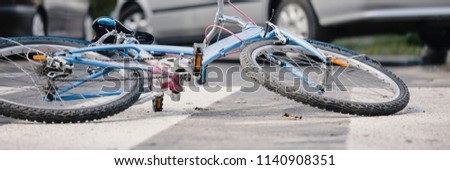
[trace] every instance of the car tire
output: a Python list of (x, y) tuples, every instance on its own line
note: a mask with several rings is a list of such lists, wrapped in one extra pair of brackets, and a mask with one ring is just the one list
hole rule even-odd
[(147, 31), (147, 23), (146, 19), (147, 19), (143, 10), (137, 5), (133, 5), (126, 7), (121, 13), (119, 20), (121, 22), (127, 27), (133, 30), (142, 31)]
[(434, 47), (426, 46), (424, 49), (423, 57), (422, 59), (422, 63), (420, 64), (429, 65), (436, 65), (445, 64), (447, 63), (448, 53), (450, 49), (450, 48), (444, 47)]
[(322, 41), (328, 41), (332, 40), (332, 36), (331, 36), (329, 31), (321, 26), (318, 21), (316, 14), (313, 10), (312, 6), (308, 0), (284, 0), (278, 7), (276, 11), (274, 16), (275, 22), (278, 26), (283, 27), (293, 32), (306, 38), (319, 40)]
[(34, 36), (45, 36), (46, 34), (46, 26), (44, 20), (43, 15), (38, 12), (33, 16), (33, 17), (31, 29), (31, 34)]
[(420, 36), (423, 41), (425, 42), (426, 46), (424, 49), (423, 58), (423, 64), (444, 64), (447, 62), (448, 52), (450, 48), (450, 29), (431, 29), (420, 32)]

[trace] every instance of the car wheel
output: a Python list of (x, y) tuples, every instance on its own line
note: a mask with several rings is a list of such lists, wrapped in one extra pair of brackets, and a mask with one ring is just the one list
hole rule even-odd
[(447, 60), (448, 54), (448, 52), (450, 48), (450, 29), (442, 29), (438, 30), (434, 29), (431, 29), (420, 32), (421, 39), (425, 42), (426, 46), (424, 49), (423, 64), (445, 64)]
[(306, 38), (314, 39), (324, 41), (328, 41), (332, 39), (327, 30), (320, 26), (314, 11), (308, 1), (290, 0), (284, 0), (279, 6), (275, 13), (275, 23), (279, 26), (287, 29), (293, 32)]
[(424, 52), (421, 65), (422, 64), (427, 65), (433, 65), (446, 64), (447, 62), (448, 52), (450, 48), (442, 47), (433, 47), (427, 46), (424, 48)]
[(36, 13), (33, 17), (32, 24), (32, 35), (35, 36), (44, 36), (46, 35), (45, 24), (44, 20), (41, 14), (40, 13)]
[(146, 17), (143, 11), (140, 7), (136, 5), (132, 5), (123, 10), (122, 15), (121, 13), (120, 18), (119, 20), (127, 27), (133, 30), (142, 31), (147, 31), (147, 24)]
[(95, 33), (92, 27), (93, 22), (93, 18), (89, 14), (85, 16), (85, 19), (83, 25), (84, 23), (83, 27), (84, 35), (84, 39), (90, 41), (94, 38), (94, 35)]

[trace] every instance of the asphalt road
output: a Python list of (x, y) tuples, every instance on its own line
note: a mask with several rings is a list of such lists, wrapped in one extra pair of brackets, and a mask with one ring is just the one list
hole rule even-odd
[[(175, 103), (165, 99), (164, 112), (154, 113), (149, 102), (136, 105), (122, 113), (113, 117), (89, 123), (79, 124), (44, 124), (14, 120), (0, 116), (0, 149), (187, 149), (450, 149), (450, 110), (448, 105), (450, 101), (450, 64), (442, 66), (413, 66), (393, 67), (389, 68), (402, 78), (407, 84), (411, 93), (411, 102), (403, 111), (391, 116), (375, 117), (364, 117), (352, 116), (319, 110), (288, 100), (276, 94), (261, 88), (253, 93), (242, 93), (239, 87), (252, 85), (239, 78), (238, 63), (234, 61), (226, 61), (213, 64), (220, 70), (230, 70), (226, 88), (217, 88), (215, 92), (209, 92), (212, 88), (199, 90), (187, 88), (187, 92), (183, 94), (181, 102)], [(303, 118), (296, 120), (283, 117), (285, 113)], [(225, 84), (218, 83), (221, 87)], [(220, 77), (214, 80), (219, 81)]]

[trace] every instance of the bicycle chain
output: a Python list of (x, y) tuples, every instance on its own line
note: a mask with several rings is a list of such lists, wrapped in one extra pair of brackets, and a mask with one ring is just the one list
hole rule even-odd
[(122, 78), (124, 79), (115, 78), (97, 79), (85, 79), (87, 78), (77, 79), (73, 78), (67, 79), (53, 79), (52, 81), (68, 82), (79, 81), (88, 81), (95, 82), (112, 81), (121, 81), (136, 80), (153, 79), (157, 78), (158, 79), (170, 78), (167, 76), (152, 76), (154, 77), (142, 78)]
[[(117, 79), (119, 78), (109, 79), (75, 79), (71, 78), (73, 79), (54, 79), (51, 81), (68, 82), (87, 81), (91, 82), (95, 82), (114, 81), (121, 81), (138, 80), (142, 80), (145, 78), (131, 78)], [(162, 56), (156, 56), (153, 58), (134, 59), (127, 58), (119, 59), (110, 59), (106, 60), (96, 59), (97, 61), (108, 62), (121, 62), (125, 63), (134, 61), (138, 62), (142, 62), (152, 60), (159, 60), (165, 58)], [(157, 78), (166, 78), (168, 77), (160, 76), (154, 76), (151, 78), (148, 79)]]
[(96, 59), (97, 61), (108, 62), (128, 62), (135, 61), (140, 62), (152, 60), (159, 60), (163, 58), (158, 58), (154, 57), (156, 58), (151, 58), (135, 59), (127, 59), (129, 58), (121, 59), (114, 59), (104, 60)]
[(138, 80), (142, 80), (145, 78), (127, 78), (123, 79), (55, 79), (51, 81), (66, 82), (76, 82), (80, 81), (91, 82), (99, 82), (110, 81), (108, 82), (115, 81), (121, 81)]

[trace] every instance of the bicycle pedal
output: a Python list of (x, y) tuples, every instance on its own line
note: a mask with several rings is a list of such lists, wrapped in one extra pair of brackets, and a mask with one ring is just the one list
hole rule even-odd
[(161, 97), (157, 97), (152, 101), (153, 105), (153, 111), (156, 112), (162, 112), (163, 110), (163, 101), (164, 99), (162, 95)]
[(204, 45), (203, 43), (194, 43), (194, 58), (195, 56), (194, 66), (193, 71), (194, 69), (194, 75), (197, 76), (201, 76), (202, 70), (203, 55), (204, 55), (203, 51)]
[(178, 92), (168, 91), (170, 92), (168, 92), (170, 97), (172, 101), (177, 102), (179, 102), (181, 99), (181, 94)]
[(151, 44), (153, 43), (155, 39), (153, 35), (149, 33), (145, 32), (136, 31), (134, 34), (134, 37), (138, 40), (140, 44)]

